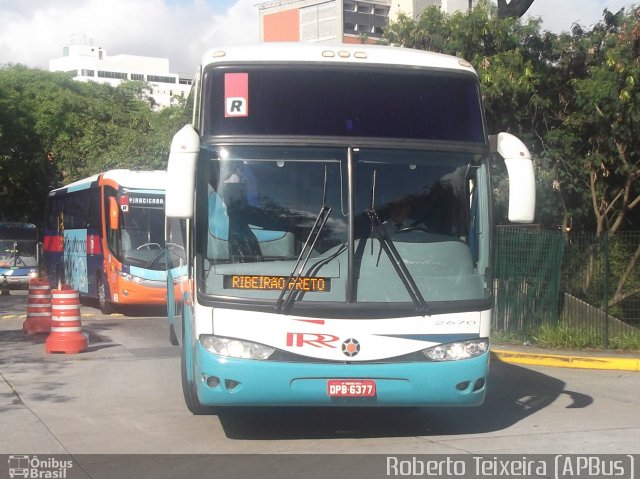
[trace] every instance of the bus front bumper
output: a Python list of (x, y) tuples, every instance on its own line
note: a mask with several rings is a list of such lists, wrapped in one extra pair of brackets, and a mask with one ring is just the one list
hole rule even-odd
[(0, 273), (0, 289), (6, 288), (7, 289), (27, 289), (29, 285), (30, 280), (38, 277), (37, 271), (35, 272), (26, 274), (22, 273), (18, 274), (14, 274)]
[(165, 305), (167, 300), (166, 287), (166, 281), (151, 281), (147, 280), (135, 282), (136, 281), (126, 281), (120, 278), (118, 282), (117, 289), (112, 295), (112, 301), (117, 304), (128, 305), (137, 305), (141, 304), (154, 305)]
[[(478, 406), (484, 402), (489, 363), (489, 352), (475, 358), (460, 361), (347, 364), (260, 361), (236, 359), (218, 356), (206, 350), (197, 342), (194, 357), (195, 364), (194, 375), (199, 401), (204, 405), (216, 406), (235, 405), (241, 406), (252, 405), (273, 406), (278, 405), (307, 406)], [(335, 379), (371, 380), (375, 382), (376, 394), (369, 397), (331, 397), (328, 393), (328, 382)]]

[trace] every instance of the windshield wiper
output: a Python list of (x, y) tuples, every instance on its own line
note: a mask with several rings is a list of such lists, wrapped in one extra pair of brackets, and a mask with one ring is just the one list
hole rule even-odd
[(376, 235), (380, 242), (382, 248), (385, 252), (412, 300), (415, 304), (417, 313), (421, 315), (429, 315), (429, 309), (411, 274), (402, 259), (394, 244), (380, 220), (375, 209), (367, 209), (366, 213), (372, 228), (372, 232)]
[(166, 250), (166, 248), (161, 248), (156, 252), (150, 260), (146, 263), (144, 267), (148, 269), (155, 265), (162, 257)]
[(281, 291), (276, 303), (276, 308), (279, 313), (288, 310), (295, 298), (297, 293), (295, 286), (301, 277), (315, 245), (328, 219), (331, 212), (331, 208), (325, 204), (320, 210), (312, 227), (291, 273), (288, 277)]

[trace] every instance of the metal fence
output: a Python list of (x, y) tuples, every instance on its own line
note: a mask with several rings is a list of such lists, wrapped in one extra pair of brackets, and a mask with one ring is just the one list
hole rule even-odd
[(603, 345), (608, 346), (612, 339), (638, 332), (640, 325), (640, 232), (621, 232), (612, 236), (604, 235), (600, 238), (593, 234), (572, 234), (565, 245), (566, 257), (562, 281), (564, 294), (561, 300), (563, 322), (600, 340)]
[(493, 329), (512, 333), (521, 332), (526, 333), (546, 322), (558, 322), (558, 299), (560, 291), (561, 268), (563, 253), (563, 244), (562, 237), (550, 231), (543, 231), (530, 228), (502, 227), (496, 229), (496, 238), (494, 262), (495, 268), (495, 309)]
[(565, 238), (560, 232), (539, 230), (532, 228), (498, 227), (496, 231), (495, 268), (495, 312), (492, 326), (493, 330), (522, 336), (534, 332), (543, 325), (561, 325), (586, 338), (587, 343), (606, 347), (618, 343), (621, 336), (640, 335), (640, 232), (621, 232), (610, 237), (591, 234), (572, 234)]

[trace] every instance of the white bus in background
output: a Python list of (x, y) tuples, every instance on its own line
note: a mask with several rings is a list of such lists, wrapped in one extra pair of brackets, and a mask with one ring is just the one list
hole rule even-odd
[[(168, 258), (169, 266), (185, 274), (168, 276), (170, 340), (182, 347), (182, 383), (187, 406), (195, 415), (215, 411), (212, 407), (241, 405), (378, 406), (438, 405), (480, 405), (485, 397), (489, 358), (489, 334), (493, 302), (490, 161), (497, 154), (506, 160), (510, 181), (510, 220), (530, 223), (534, 218), (535, 186), (531, 156), (520, 140), (504, 132), (491, 139), (486, 132), (478, 77), (470, 64), (459, 58), (393, 47), (302, 44), (266, 44), (209, 50), (204, 56), (190, 97), (191, 121), (173, 139), (168, 165), (166, 242), (184, 245), (186, 254)], [(181, 287), (181, 294), (175, 296), (173, 285)]]
[(18, 222), (0, 222), (0, 289), (7, 291), (11, 289), (27, 289), (31, 279), (39, 278), (40, 246), (38, 240), (38, 230), (35, 224)]

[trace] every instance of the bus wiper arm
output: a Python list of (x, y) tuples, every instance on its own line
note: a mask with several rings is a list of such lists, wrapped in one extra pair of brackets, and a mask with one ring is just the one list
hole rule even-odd
[(390, 259), (390, 261), (416, 307), (417, 313), (421, 315), (429, 315), (429, 309), (427, 304), (416, 284), (412, 276), (402, 259), (394, 244), (380, 220), (375, 209), (370, 209), (365, 211), (371, 224), (373, 233), (375, 233), (379, 240), (382, 248)]
[(276, 307), (278, 312), (286, 311), (292, 303), (295, 298), (296, 292), (295, 286), (298, 282), (306, 266), (315, 245), (328, 219), (331, 212), (331, 208), (325, 204), (320, 210), (312, 227), (291, 273), (288, 277), (281, 291), (276, 303)]
[(161, 248), (161, 249), (157, 251), (151, 259), (146, 263), (144, 267), (146, 268), (150, 268), (155, 265), (158, 261), (158, 260), (162, 258), (164, 252), (165, 253), (166, 252), (166, 248)]

